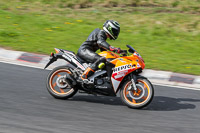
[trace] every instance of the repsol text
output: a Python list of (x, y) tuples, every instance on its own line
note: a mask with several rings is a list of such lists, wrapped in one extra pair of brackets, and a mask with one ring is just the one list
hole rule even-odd
[(135, 68), (135, 65), (131, 64), (127, 64), (127, 65), (120, 66), (113, 69), (113, 72), (116, 72), (128, 69), (133, 68)]

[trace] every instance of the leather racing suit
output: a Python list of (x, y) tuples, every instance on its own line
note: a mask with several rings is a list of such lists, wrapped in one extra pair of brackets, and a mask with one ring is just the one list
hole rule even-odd
[(101, 57), (101, 56), (96, 53), (95, 53), (98, 49), (102, 48), (107, 49), (109, 49), (110, 45), (106, 42), (107, 37), (106, 32), (97, 28), (98, 29), (96, 29), (89, 35), (87, 39), (80, 47), (77, 54), (78, 54), (79, 57), (90, 63), (94, 63), (95, 61)]
[(96, 53), (95, 52), (99, 49), (110, 49), (110, 45), (106, 42), (107, 36), (105, 31), (98, 28), (97, 28), (89, 35), (87, 39), (80, 47), (77, 54), (78, 56), (89, 63), (94, 63), (91, 66), (86, 69), (81, 78), (84, 79), (85, 79), (93, 74), (98, 68), (99, 63), (104, 63), (106, 62), (106, 58), (101, 56)]

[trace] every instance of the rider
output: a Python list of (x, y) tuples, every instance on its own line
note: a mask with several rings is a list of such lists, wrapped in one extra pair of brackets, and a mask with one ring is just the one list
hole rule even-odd
[(113, 20), (107, 20), (103, 25), (103, 30), (97, 28), (92, 32), (91, 33), (87, 39), (80, 47), (77, 54), (78, 54), (79, 57), (83, 59), (89, 63), (93, 63), (92, 65), (85, 70), (81, 77), (83, 81), (85, 79), (94, 74), (94, 72), (98, 69), (98, 65), (101, 63), (105, 63), (106, 62), (106, 58), (101, 56), (96, 53), (95, 52), (99, 49), (104, 49), (109, 50), (118, 53), (122, 52), (120, 48), (116, 48), (112, 46), (109, 45), (106, 41), (107, 38), (110, 38), (111, 40), (115, 40), (117, 39), (120, 32), (120, 26), (118, 22)]

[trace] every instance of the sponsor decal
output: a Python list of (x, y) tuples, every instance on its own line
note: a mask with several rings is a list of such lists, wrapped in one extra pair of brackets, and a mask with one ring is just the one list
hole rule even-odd
[(120, 71), (128, 69), (135, 68), (135, 65), (129, 64), (121, 66), (120, 66), (113, 69), (113, 71), (114, 73)]
[(139, 63), (137, 63), (137, 67), (141, 67)]
[(114, 68), (112, 76), (113, 78), (114, 79), (118, 81), (121, 81), (127, 74), (128, 73), (129, 73), (135, 69), (136, 67), (136, 66), (132, 64), (128, 64), (126, 65), (120, 66), (116, 68)]
[(70, 61), (71, 61), (71, 58), (66, 55), (62, 55), (63, 57)]

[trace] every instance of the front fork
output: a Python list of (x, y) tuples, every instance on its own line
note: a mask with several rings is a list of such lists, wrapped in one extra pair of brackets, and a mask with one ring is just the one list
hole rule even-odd
[(136, 85), (137, 81), (136, 75), (132, 74), (130, 74), (132, 85), (132, 87), (127, 91), (131, 91), (134, 90), (137, 94), (137, 89)]

